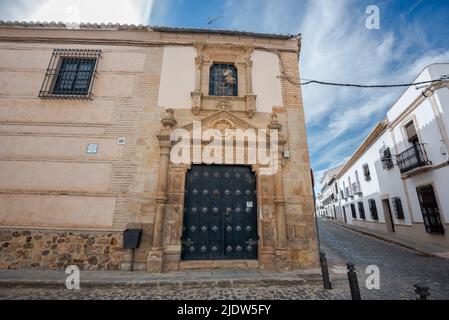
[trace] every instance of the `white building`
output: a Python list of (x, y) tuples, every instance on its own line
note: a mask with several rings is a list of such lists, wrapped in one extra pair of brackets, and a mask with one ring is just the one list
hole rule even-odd
[(339, 166), (334, 168), (327, 170), (320, 181), (321, 188), (321, 192), (317, 195), (317, 213), (320, 217), (324, 217), (330, 219), (341, 219), (342, 215), (341, 209), (339, 205), (338, 198), (339, 191), (337, 182), (335, 178), (342, 166)]
[[(376, 126), (361, 145), (335, 176), (339, 196), (332, 204), (338, 203), (337, 207), (342, 211), (341, 220), (353, 225), (395, 233), (404, 238), (441, 245), (449, 248), (449, 160), (448, 156), (449, 144), (449, 73), (449, 63), (430, 65), (421, 72), (414, 83), (446, 79), (427, 84), (410, 86), (387, 112), (386, 119)], [(332, 209), (324, 205), (323, 211)]]

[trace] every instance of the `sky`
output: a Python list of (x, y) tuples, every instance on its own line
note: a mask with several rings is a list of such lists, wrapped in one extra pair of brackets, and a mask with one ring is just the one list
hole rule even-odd
[[(426, 65), (438, 62), (449, 62), (449, 1), (445, 0), (236, 0), (0, 0), (0, 20), (126, 23), (170, 26), (225, 29), (269, 33), (292, 34), (302, 33), (302, 48), (300, 60), (300, 72), (302, 79), (312, 79), (334, 82), (346, 82), (364, 84), (411, 83)], [(302, 88), (311, 160), (315, 175), (315, 181), (319, 181), (325, 170), (341, 164), (350, 157), (374, 126), (385, 118), (386, 112), (405, 89), (364, 89), (309, 85)], [(365, 9), (371, 5), (377, 6), (380, 11), (380, 29), (367, 29), (365, 22), (369, 16)]]

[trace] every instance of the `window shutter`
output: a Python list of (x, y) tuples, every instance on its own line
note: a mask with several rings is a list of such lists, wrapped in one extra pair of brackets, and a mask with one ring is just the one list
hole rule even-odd
[(412, 142), (417, 139), (417, 133), (415, 125), (413, 121), (410, 121), (405, 127), (406, 132), (407, 136), (409, 142)]

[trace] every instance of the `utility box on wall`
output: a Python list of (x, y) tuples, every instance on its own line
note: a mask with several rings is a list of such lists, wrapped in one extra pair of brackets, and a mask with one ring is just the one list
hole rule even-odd
[(124, 249), (135, 249), (139, 247), (142, 234), (142, 229), (125, 229), (123, 239)]
[(139, 247), (142, 235), (143, 230), (141, 229), (127, 229), (124, 231), (123, 238), (123, 245), (124, 249), (131, 249), (130, 271), (133, 271), (134, 257), (134, 255), (135, 249)]

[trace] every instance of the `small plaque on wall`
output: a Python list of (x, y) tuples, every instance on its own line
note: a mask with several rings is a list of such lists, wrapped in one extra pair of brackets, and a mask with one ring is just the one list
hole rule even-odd
[(98, 144), (96, 143), (91, 143), (87, 145), (86, 153), (89, 154), (97, 154), (98, 152)]

